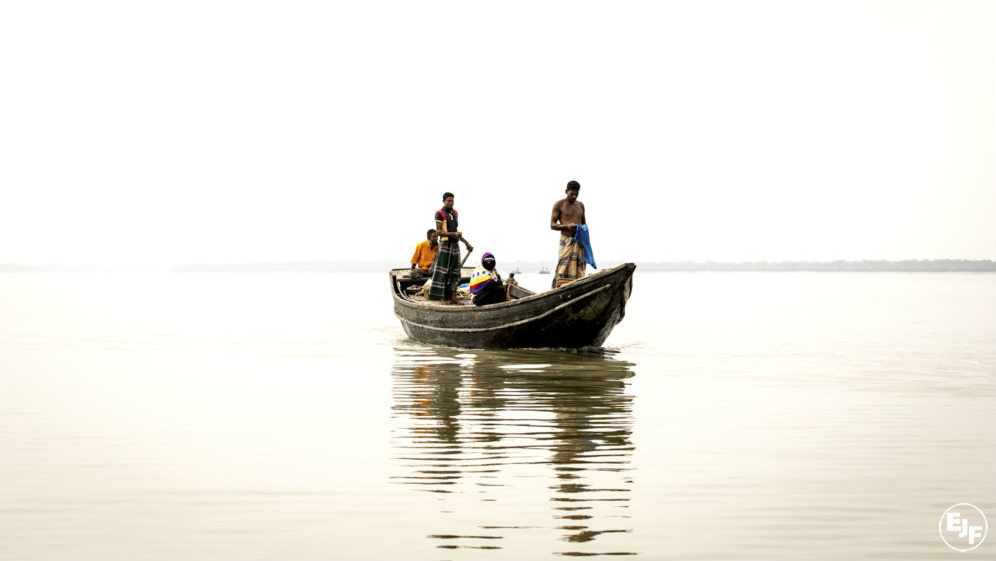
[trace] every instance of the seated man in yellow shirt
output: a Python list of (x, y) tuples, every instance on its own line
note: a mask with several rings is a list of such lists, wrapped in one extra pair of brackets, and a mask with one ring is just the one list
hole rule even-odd
[(414, 279), (418, 279), (430, 276), (430, 269), (436, 254), (438, 247), (438, 236), (435, 229), (429, 229), (426, 234), (426, 240), (418, 243), (411, 259), (411, 270), (410, 277)]

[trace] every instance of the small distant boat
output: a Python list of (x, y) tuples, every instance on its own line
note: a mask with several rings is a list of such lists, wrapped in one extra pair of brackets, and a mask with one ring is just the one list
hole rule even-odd
[(545, 266), (543, 266), (539, 271), (538, 273), (541, 274), (548, 274), (550, 273), (549, 269)]
[(521, 270), (517, 267), (510, 273), (512, 274), (521, 274)]
[[(418, 342), (464, 348), (576, 348), (600, 346), (625, 315), (625, 306), (632, 289), (632, 280), (635, 264), (627, 263), (594, 274), (544, 292), (536, 293), (516, 285), (510, 288), (512, 299), (504, 303), (481, 306), (467, 305), (457, 306), (445, 305), (409, 293), (407, 289), (419, 282), (409, 277), (410, 269), (392, 269), (390, 273), (395, 313), (409, 337)], [(464, 267), (461, 271), (462, 282), (468, 281), (473, 269)]]

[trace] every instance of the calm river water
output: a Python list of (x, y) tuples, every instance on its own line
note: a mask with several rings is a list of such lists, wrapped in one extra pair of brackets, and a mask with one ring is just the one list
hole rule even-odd
[[(681, 560), (993, 559), (996, 536), (966, 554), (947, 549), (937, 530), (941, 515), (951, 504), (972, 502), (996, 522), (996, 274), (644, 273), (637, 271), (627, 316), (599, 352), (487, 351), (431, 347), (408, 341), (392, 312), (387, 274), (229, 273), (0, 274), (0, 560), (105, 560), (538, 559), (602, 555)], [(549, 276), (520, 275), (524, 286), (542, 288)]]

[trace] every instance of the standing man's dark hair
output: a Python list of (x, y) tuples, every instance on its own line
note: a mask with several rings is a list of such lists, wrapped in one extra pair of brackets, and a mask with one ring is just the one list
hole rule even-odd
[(572, 190), (579, 191), (580, 189), (580, 185), (577, 181), (573, 180), (571, 180), (567, 183), (566, 190)]
[(450, 192), (445, 192), (442, 197), (443, 202), (444, 201), (449, 197), (454, 197), (454, 194)]

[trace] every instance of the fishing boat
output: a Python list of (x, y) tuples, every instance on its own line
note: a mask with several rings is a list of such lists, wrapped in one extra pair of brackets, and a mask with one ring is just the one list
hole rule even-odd
[(548, 274), (550, 273), (549, 269), (545, 266), (544, 266), (537, 272), (540, 274)]
[[(444, 305), (408, 289), (422, 281), (409, 278), (410, 269), (394, 269), (389, 272), (393, 296), (395, 313), (409, 337), (418, 342), (464, 348), (570, 348), (599, 347), (625, 315), (625, 306), (632, 289), (632, 280), (635, 264), (627, 263), (585, 277), (548, 291), (536, 293), (515, 284), (510, 287), (510, 299), (505, 303), (477, 306), (468, 302), (463, 305)], [(461, 268), (461, 282), (469, 281), (473, 268)]]

